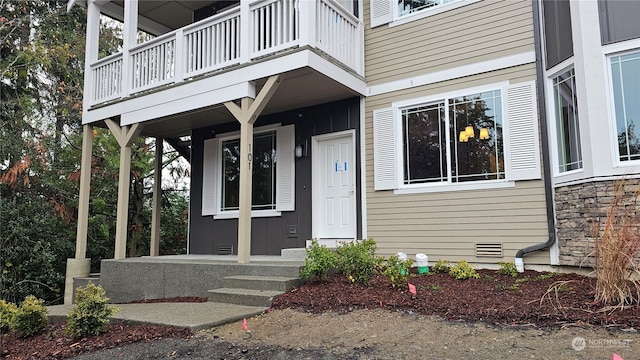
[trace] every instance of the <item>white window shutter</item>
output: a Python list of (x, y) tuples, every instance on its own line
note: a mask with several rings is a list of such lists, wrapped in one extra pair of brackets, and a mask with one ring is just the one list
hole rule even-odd
[(277, 128), (276, 139), (276, 211), (295, 211), (295, 158), (294, 154), (295, 150), (295, 132), (293, 124)]
[(378, 26), (386, 24), (393, 20), (393, 8), (394, 2), (389, 0), (370, 0), (370, 19), (372, 28)]
[(511, 85), (506, 88), (506, 124), (504, 128), (505, 142), (506, 176), (507, 180), (520, 180), (541, 179), (541, 173), (539, 131), (535, 81)]
[(396, 189), (398, 185), (397, 176), (397, 156), (396, 151), (397, 147), (396, 140), (396, 128), (394, 112), (394, 108), (386, 108), (373, 111), (373, 126), (374, 170), (374, 190), (385, 190)]
[(203, 170), (202, 193), (202, 216), (215, 215), (218, 208), (217, 200), (218, 186), (217, 157), (219, 149), (218, 148), (218, 139), (213, 138), (204, 141), (203, 160)]

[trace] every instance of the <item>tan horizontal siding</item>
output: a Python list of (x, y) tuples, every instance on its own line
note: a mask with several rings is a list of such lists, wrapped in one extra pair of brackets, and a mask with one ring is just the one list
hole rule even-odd
[(533, 50), (534, 46), (532, 19), (532, 4), (527, 1), (506, 1), (486, 0), (390, 28), (386, 25), (371, 29), (369, 25), (368, 1), (365, 1), (365, 73), (369, 86), (468, 64), (479, 61), (493, 59)]
[[(536, 73), (535, 64), (528, 64), (475, 75), (426, 85), (413, 87), (401, 90), (374, 96), (368, 96), (366, 100), (367, 108), (372, 110), (391, 106), (391, 102), (406, 100), (427, 96), (440, 94), (467, 88), (475, 87), (498, 82), (508, 82), (512, 84), (528, 81), (535, 80)], [(368, 111), (367, 116), (372, 116)]]
[[(535, 79), (535, 64), (528, 64), (481, 74), (367, 97), (365, 101), (365, 132), (367, 211), (367, 235), (377, 241), (379, 255), (388, 256), (401, 251), (409, 254), (426, 253), (431, 261), (446, 259), (451, 261), (464, 260), (477, 263), (495, 263), (501, 261), (511, 261), (519, 249), (539, 243), (546, 242), (548, 234), (544, 184), (543, 180), (518, 181), (514, 187), (494, 189), (451, 191), (409, 194), (396, 194), (392, 191), (373, 191), (373, 145), (372, 110), (391, 106), (392, 102), (406, 100), (500, 82), (518, 83)], [(476, 257), (475, 251), (476, 243), (501, 243), (504, 257)], [(549, 251), (535, 252), (525, 257), (525, 264), (549, 264)]]

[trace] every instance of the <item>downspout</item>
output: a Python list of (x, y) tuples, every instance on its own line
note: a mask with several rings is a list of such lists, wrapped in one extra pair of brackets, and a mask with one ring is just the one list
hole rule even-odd
[(548, 227), (548, 238), (546, 242), (536, 244), (518, 250), (515, 257), (515, 264), (518, 272), (524, 272), (523, 256), (533, 252), (549, 249), (555, 243), (556, 237), (553, 192), (551, 169), (550, 170), (549, 140), (547, 134), (547, 124), (545, 100), (544, 87), (545, 82), (544, 75), (542, 44), (542, 36), (540, 24), (540, 4), (538, 0), (532, 1), (533, 9), (533, 21), (535, 49), (536, 56), (537, 92), (542, 146), (543, 176), (545, 188), (546, 208)]

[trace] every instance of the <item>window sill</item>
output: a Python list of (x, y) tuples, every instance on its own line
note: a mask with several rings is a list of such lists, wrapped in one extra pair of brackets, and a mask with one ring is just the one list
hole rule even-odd
[[(257, 210), (251, 212), (251, 218), (272, 217), (281, 217), (281, 211), (271, 210)], [(226, 212), (222, 212), (217, 214), (213, 216), (214, 220), (227, 219), (235, 219), (239, 218), (239, 211), (228, 211)]]
[(425, 186), (406, 187), (394, 190), (394, 195), (396, 195), (426, 193), (449, 192), (457, 191), (480, 190), (511, 188), (515, 187), (515, 181), (499, 180), (501, 181), (486, 181), (473, 183), (453, 184), (448, 184), (450, 183)]
[(448, 4), (440, 5), (439, 6), (398, 17), (392, 21), (388, 26), (391, 27), (402, 25), (448, 11), (464, 6), (472, 4), (482, 0), (460, 0), (462, 1), (453, 2)]

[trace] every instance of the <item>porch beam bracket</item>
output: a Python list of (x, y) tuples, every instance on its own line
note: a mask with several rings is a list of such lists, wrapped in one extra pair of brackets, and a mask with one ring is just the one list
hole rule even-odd
[(262, 111), (277, 89), (280, 82), (280, 75), (270, 76), (254, 100), (248, 97), (241, 98), (240, 106), (233, 102), (225, 102), (225, 106), (240, 123), (241, 128), (240, 143), (241, 153), (248, 154), (247, 156), (241, 156), (240, 167), (239, 202), (238, 233), (238, 263), (247, 263), (250, 261), (251, 241), (252, 175), (253, 125)]
[(105, 122), (121, 147), (119, 171), (118, 198), (116, 224), (116, 233), (114, 259), (119, 260), (126, 258), (127, 227), (130, 180), (131, 156), (131, 146), (142, 130), (143, 126), (139, 123), (129, 126), (120, 127), (115, 121), (108, 119)]

